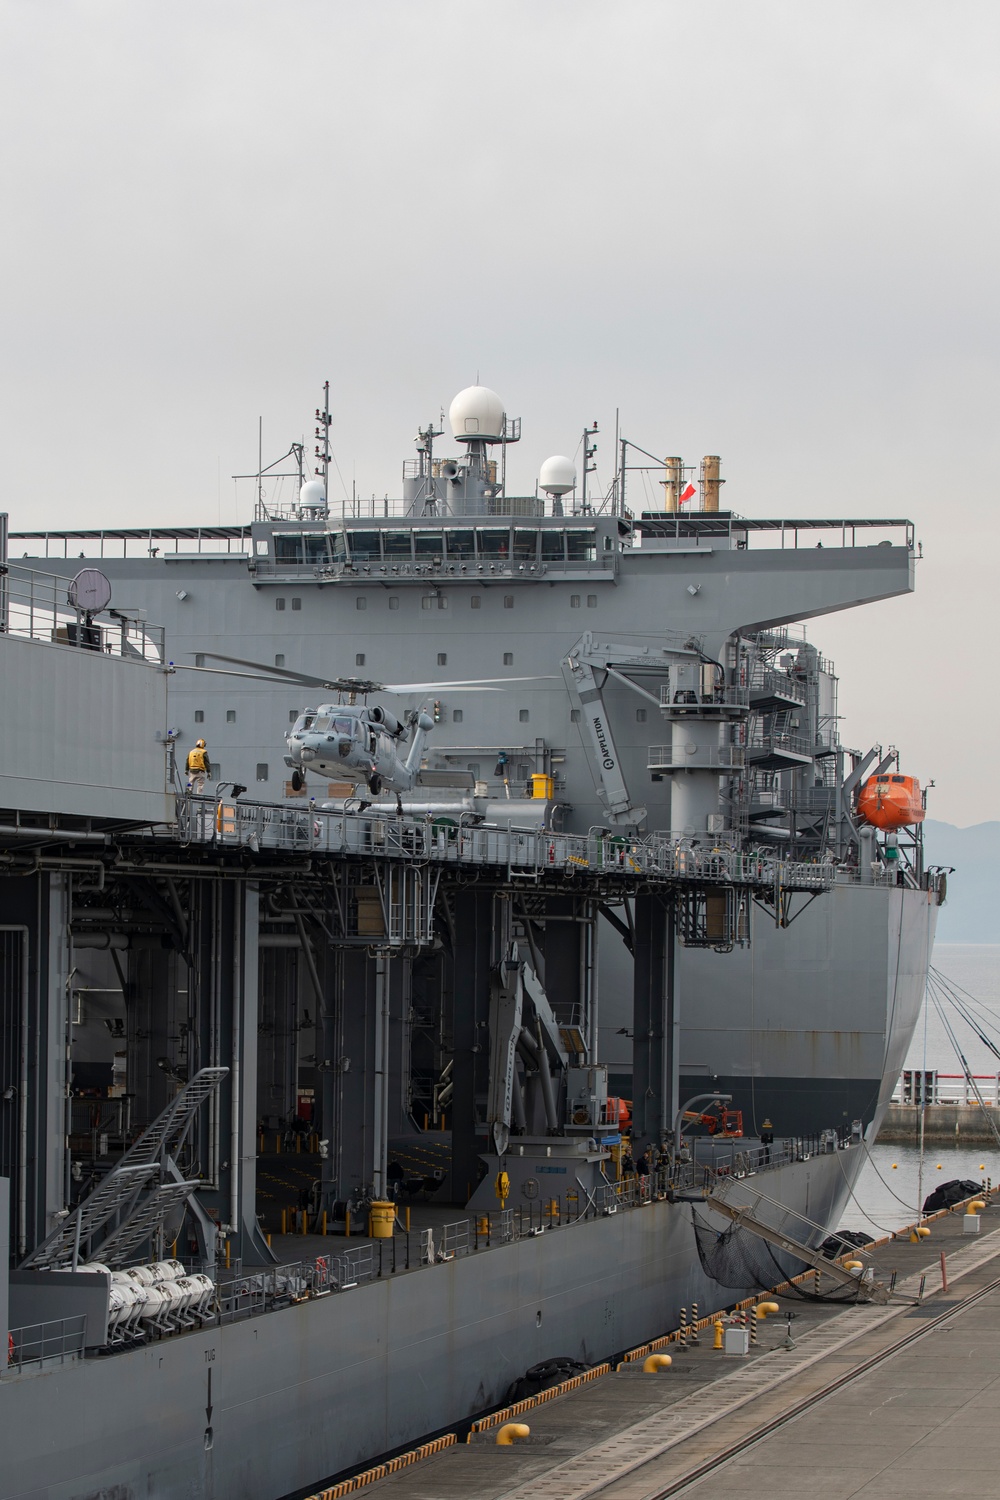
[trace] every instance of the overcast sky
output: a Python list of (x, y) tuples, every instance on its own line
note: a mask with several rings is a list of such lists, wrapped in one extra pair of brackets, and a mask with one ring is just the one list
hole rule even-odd
[(282, 0), (1, 1), (0, 131), (2, 164), (2, 497), (14, 528), (249, 520), (251, 494), (228, 477), (256, 467), (258, 416), (263, 417), (265, 462), (310, 430), (323, 379), (330, 378), (336, 456), (347, 488), (395, 495), (414, 430), (479, 376), (523, 419), (524, 441), (511, 455), (509, 489), (531, 492), (543, 457), (576, 449), (584, 422), (599, 420), (599, 480), (611, 480), (616, 407), (625, 434), (656, 453), (722, 454), (726, 503), (744, 514), (908, 515), (925, 545), (915, 596), (810, 627), (841, 672), (845, 740), (898, 744), (907, 770), (937, 782), (932, 815), (963, 824), (1000, 816), (997, 765), (997, 333), (1000, 6), (975, 0), (503, 0)]

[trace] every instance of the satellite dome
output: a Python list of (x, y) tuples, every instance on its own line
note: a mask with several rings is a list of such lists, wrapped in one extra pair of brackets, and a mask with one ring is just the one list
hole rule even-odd
[(504, 431), (504, 403), (492, 389), (476, 385), (462, 390), (452, 401), (449, 410), (449, 419), (454, 438), (458, 441), (484, 440), (490, 442), (500, 441)]
[(300, 489), (299, 496), (300, 506), (307, 509), (325, 508), (326, 496), (325, 487), (322, 481), (318, 479), (310, 479), (303, 483)]
[(548, 495), (561, 496), (574, 489), (577, 481), (576, 467), (570, 458), (562, 455), (554, 455), (544, 461), (540, 470), (539, 481), (541, 489)]

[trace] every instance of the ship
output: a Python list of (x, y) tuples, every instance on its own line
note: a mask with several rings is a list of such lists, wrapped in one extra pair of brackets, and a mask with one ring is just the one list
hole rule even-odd
[[(803, 1263), (774, 1245), (812, 1250), (836, 1224), (888, 1105), (920, 1010), (945, 875), (923, 861), (920, 786), (908, 774), (899, 817), (866, 818), (862, 794), (902, 775), (895, 750), (841, 744), (836, 669), (806, 634), (814, 618), (911, 592), (918, 554), (911, 522), (888, 518), (766, 518), (723, 508), (720, 458), (660, 458), (617, 434), (613, 484), (588, 493), (597, 428), (584, 429), (581, 464), (554, 454), (527, 495), (512, 492), (506, 470), (521, 429), (494, 391), (473, 385), (451, 402), (448, 423), (422, 425), (397, 498), (330, 497), (330, 389), (316, 412), (315, 464), (300, 443), (255, 475), (254, 517), (236, 525), (18, 530), (0, 516), (0, 647), (5, 703), (0, 788), (0, 1334), (0, 1497), (186, 1496), (278, 1500), (495, 1408), (525, 1371), (563, 1358), (593, 1366), (676, 1326), (681, 1308), (719, 1309)], [(270, 1192), (293, 1171), (309, 1185), (277, 1222)], [(376, 741), (391, 736), (403, 781), (377, 773)], [(359, 763), (347, 730), (364, 722), (372, 759)], [(188, 771), (198, 741), (207, 743), (208, 774)], [(705, 1248), (738, 1233), (728, 1264)], [(745, 1207), (737, 1232), (723, 1200)]]

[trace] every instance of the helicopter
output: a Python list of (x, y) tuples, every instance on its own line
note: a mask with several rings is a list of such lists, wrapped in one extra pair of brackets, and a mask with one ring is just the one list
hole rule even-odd
[[(538, 677), (470, 680), (455, 682), (385, 683), (354, 677), (322, 678), (249, 660), (205, 652), (213, 660), (233, 664), (226, 668), (186, 667), (182, 669), (249, 678), (274, 684), (294, 684), (338, 693), (338, 699), (301, 712), (287, 731), (285, 764), (290, 767), (293, 791), (303, 790), (308, 772), (365, 784), (373, 797), (387, 790), (399, 797), (417, 784), (423, 751), (435, 719), (423, 707), (399, 718), (381, 704), (357, 703), (376, 693), (400, 694), (449, 691), (499, 691), (515, 682), (546, 680)], [(233, 667), (251, 668), (246, 673)]]

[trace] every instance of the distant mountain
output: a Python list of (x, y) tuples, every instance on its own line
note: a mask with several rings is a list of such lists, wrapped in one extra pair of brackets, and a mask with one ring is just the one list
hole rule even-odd
[(948, 876), (947, 900), (939, 915), (937, 938), (943, 942), (1000, 943), (1000, 861), (997, 856), (1000, 849), (1000, 821), (990, 821), (962, 828), (933, 820), (924, 822), (925, 858), (927, 864), (954, 866), (954, 873)]

